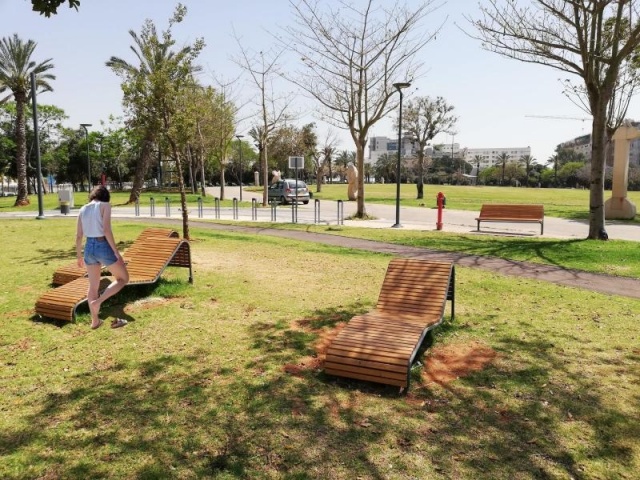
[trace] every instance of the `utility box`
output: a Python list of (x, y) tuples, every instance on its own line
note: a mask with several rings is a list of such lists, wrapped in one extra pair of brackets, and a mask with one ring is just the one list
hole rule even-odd
[(73, 190), (68, 189), (70, 190), (64, 189), (66, 190), (60, 190), (58, 191), (58, 195), (59, 207), (60, 205), (61, 207), (63, 202), (67, 202), (68, 208), (74, 208), (74, 197)]

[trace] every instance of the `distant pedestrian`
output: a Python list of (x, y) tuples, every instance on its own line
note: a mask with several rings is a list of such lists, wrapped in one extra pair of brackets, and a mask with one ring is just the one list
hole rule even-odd
[[(117, 248), (113, 235), (111, 225), (111, 210), (109, 190), (103, 185), (99, 185), (92, 190), (89, 197), (90, 202), (80, 209), (77, 223), (76, 242), (77, 262), (79, 267), (86, 266), (89, 282), (88, 295), (87, 295), (91, 317), (91, 329), (98, 329), (104, 321), (99, 318), (100, 307), (102, 303), (120, 291), (129, 281), (129, 275), (123, 259)], [(107, 267), (115, 279), (100, 296), (99, 291), (102, 266)], [(123, 319), (115, 319), (111, 324), (112, 328), (123, 327), (127, 322)], [(84, 236), (86, 239), (84, 252), (82, 246)]]

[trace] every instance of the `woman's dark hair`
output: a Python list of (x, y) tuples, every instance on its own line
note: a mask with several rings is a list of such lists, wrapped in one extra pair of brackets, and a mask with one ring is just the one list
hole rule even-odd
[(89, 198), (90, 201), (96, 199), (102, 202), (110, 202), (110, 193), (106, 186), (102, 185), (97, 185), (91, 192)]

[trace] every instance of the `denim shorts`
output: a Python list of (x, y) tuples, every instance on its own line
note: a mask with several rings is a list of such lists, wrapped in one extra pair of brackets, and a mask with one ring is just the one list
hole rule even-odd
[(90, 265), (101, 264), (105, 266), (111, 265), (117, 261), (117, 259), (112, 249), (107, 240), (103, 237), (98, 238), (88, 237), (86, 240), (84, 251), (84, 261), (86, 265)]

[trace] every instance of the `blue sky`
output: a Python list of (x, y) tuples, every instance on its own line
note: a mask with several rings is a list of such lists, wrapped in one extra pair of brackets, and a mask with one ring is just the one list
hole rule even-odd
[[(448, 18), (436, 40), (425, 47), (420, 54), (427, 67), (423, 77), (415, 81), (407, 95), (441, 96), (455, 106), (459, 121), (454, 141), (464, 147), (474, 148), (531, 146), (533, 157), (543, 164), (559, 143), (590, 131), (590, 121), (530, 118), (526, 115), (588, 117), (562, 95), (559, 79), (569, 75), (546, 67), (516, 62), (482, 50), (478, 42), (465, 35), (457, 25), (469, 28), (462, 14), (477, 15), (477, 2), (473, 0), (451, 0), (425, 19), (425, 28), (434, 29)], [(82, 0), (79, 12), (64, 7), (57, 16), (47, 19), (31, 11), (29, 0), (0, 0), (0, 37), (16, 33), (23, 39), (32, 39), (38, 43), (35, 55), (37, 62), (52, 57), (55, 68), (54, 92), (40, 95), (39, 102), (58, 105), (69, 115), (68, 127), (90, 122), (96, 127), (110, 115), (122, 115), (119, 79), (103, 64), (113, 55), (131, 60), (129, 30), (139, 31), (146, 17), (152, 19), (160, 31), (164, 29), (177, 2), (172, 0)], [(242, 71), (230, 58), (240, 53), (232, 31), (238, 32), (246, 49), (267, 50), (273, 43), (270, 33), (291, 22), (292, 17), (289, 2), (285, 0), (236, 0), (232, 2), (216, 2), (209, 0), (182, 0), (189, 10), (185, 21), (173, 30), (178, 43), (190, 43), (202, 36), (207, 45), (198, 62), (205, 68), (200, 81), (213, 84), (212, 75), (228, 80), (238, 77)], [(391, 117), (382, 121), (373, 128), (372, 135), (395, 137)], [(252, 89), (239, 80), (235, 89), (241, 104), (252, 95)], [(348, 134), (339, 131), (340, 149), (355, 150)], [(312, 115), (317, 107), (309, 100), (299, 97), (299, 108)], [(242, 117), (250, 116), (254, 108), (248, 103), (242, 111)], [(247, 119), (238, 128), (244, 134), (251, 126)], [(435, 140), (451, 144), (452, 137), (443, 135)], [(634, 118), (635, 104), (635, 100), (627, 116)], [(327, 127), (321, 126), (318, 133), (322, 139)], [(303, 121), (314, 120), (308, 115)]]

